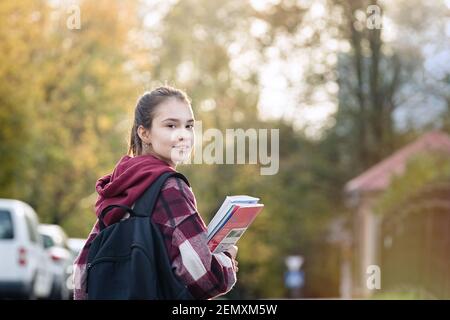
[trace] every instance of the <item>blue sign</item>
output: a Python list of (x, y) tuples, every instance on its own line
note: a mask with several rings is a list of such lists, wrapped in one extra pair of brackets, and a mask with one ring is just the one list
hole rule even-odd
[(302, 271), (287, 271), (285, 274), (285, 284), (287, 288), (292, 289), (300, 288), (303, 286), (304, 282), (304, 272)]

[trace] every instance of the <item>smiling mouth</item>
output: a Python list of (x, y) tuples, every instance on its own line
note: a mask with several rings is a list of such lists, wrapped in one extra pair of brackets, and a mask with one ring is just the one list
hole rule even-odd
[(190, 147), (188, 146), (174, 146), (173, 148), (184, 150), (190, 149)]

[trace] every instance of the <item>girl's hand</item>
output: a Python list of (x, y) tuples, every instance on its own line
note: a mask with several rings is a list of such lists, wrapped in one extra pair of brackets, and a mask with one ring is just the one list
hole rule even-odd
[(227, 250), (226, 250), (231, 256), (234, 262), (235, 270), (235, 272), (238, 272), (239, 268), (238, 267), (238, 261), (236, 259), (237, 254), (238, 250), (238, 247), (233, 245)]
[(236, 259), (237, 254), (238, 250), (238, 247), (233, 245), (234, 246), (232, 246), (226, 250), (231, 256), (234, 259)]

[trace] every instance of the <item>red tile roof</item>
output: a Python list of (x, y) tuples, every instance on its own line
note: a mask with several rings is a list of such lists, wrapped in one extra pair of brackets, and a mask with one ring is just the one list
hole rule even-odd
[(416, 154), (426, 151), (442, 151), (450, 154), (450, 136), (445, 133), (438, 131), (432, 131), (423, 135), (413, 142), (405, 146), (358, 176), (349, 181), (345, 186), (345, 191), (349, 193), (357, 191), (360, 192), (370, 192), (383, 190), (388, 187), (392, 176), (402, 174), (409, 159)]

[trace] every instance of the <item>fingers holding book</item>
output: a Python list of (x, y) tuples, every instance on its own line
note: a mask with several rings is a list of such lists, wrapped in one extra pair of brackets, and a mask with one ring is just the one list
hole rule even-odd
[(234, 245), (233, 245), (229, 247), (226, 251), (230, 254), (233, 259), (236, 259), (237, 254), (238, 250), (238, 247)]
[(239, 268), (238, 267), (238, 260), (237, 262), (236, 258), (238, 251), (238, 247), (234, 245), (231, 245), (226, 251), (231, 257), (234, 263), (234, 266), (235, 272), (238, 272)]

